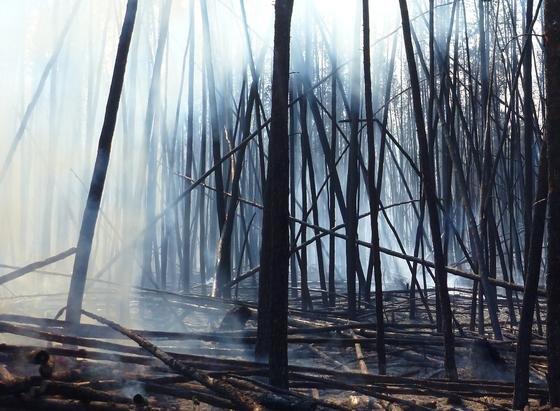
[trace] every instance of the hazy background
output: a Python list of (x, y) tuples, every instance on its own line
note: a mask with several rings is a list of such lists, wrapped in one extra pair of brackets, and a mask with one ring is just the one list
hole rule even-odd
[[(82, 0), (27, 125), (4, 179), (0, 183), (0, 265), (0, 273), (10, 272), (9, 266), (21, 266), (65, 250), (76, 244), (106, 102), (120, 28), (126, 4), (124, 0)], [(144, 228), (145, 158), (144, 120), (163, 1), (140, 0), (106, 184), (89, 267), (90, 278), (96, 273)], [(59, 37), (75, 5), (75, 0), (2, 0), (0, 8), (0, 165), (4, 162), (25, 110), (36, 90), (45, 67), (58, 46)], [(292, 57), (294, 77), (298, 71), (296, 54), (302, 51), (306, 30), (311, 37), (311, 52), (320, 72), (313, 75), (319, 78), (330, 71), (324, 52), (314, 52), (328, 41), (335, 51), (339, 63), (350, 63), (340, 71), (348, 79), (353, 57), (361, 55), (361, 1), (317, 0), (296, 0), (292, 19)], [(158, 121), (153, 134), (156, 142), (164, 141), (174, 130), (183, 56), (187, 42), (191, 1), (194, 1), (196, 55), (195, 60), (195, 178), (203, 172), (198, 167), (198, 142), (201, 125), (198, 117), (201, 95), (202, 33), (199, 0), (173, 0), (160, 84), (160, 104), (156, 108)], [(213, 0), (207, 1), (218, 99), (227, 99), (233, 107), (239, 95), (243, 72), (249, 73), (239, 0)], [(393, 40), (397, 36), (397, 60), (401, 61), (400, 15), (397, 1), (370, 1), (374, 111), (378, 109), (386, 80), (386, 67)], [(261, 78), (261, 99), (269, 109), (274, 3), (269, 0), (244, 0), (254, 59), (265, 49)], [(33, 273), (0, 287), (0, 296), (7, 298), (24, 295), (47, 294), (66, 295), (68, 277)], [(122, 294), (140, 277), (141, 243), (129, 252), (100, 277), (123, 284)], [(168, 201), (161, 192), (161, 184), (168, 178), (176, 178), (179, 193), (181, 180), (172, 173), (181, 172), (179, 165), (173, 170), (158, 156), (158, 211)], [(403, 262), (390, 259), (383, 267), (388, 279), (391, 274), (409, 276)], [(49, 271), (65, 274), (71, 273), (73, 257), (48, 267)], [(186, 88), (180, 110), (178, 145), (184, 143), (184, 126), (186, 107)], [(392, 94), (401, 90), (400, 83), (409, 81), (397, 62)], [(394, 240), (382, 221), (382, 246), (396, 249)], [(426, 1), (409, 4), (412, 18), (427, 9)], [(362, 219), (359, 237), (369, 241), (368, 219)], [(393, 177), (386, 175), (385, 199), (395, 190)], [(428, 32), (424, 21), (419, 19), (417, 25), (421, 43)], [(322, 226), (328, 227), (327, 208), (321, 208)], [(473, 22), (476, 18), (471, 2), (467, 0), (466, 9)], [(212, 247), (208, 252), (208, 265), (213, 265), (214, 251)], [(449, 13), (449, 7), (442, 7), (436, 13)], [(309, 261), (313, 262), (314, 247), (310, 247)], [(345, 261), (341, 242), (339, 261)], [(367, 210), (367, 202), (362, 198), (362, 211)], [(347, 174), (342, 163), (341, 176)], [(362, 258), (362, 265), (367, 266), (367, 258)], [(400, 208), (390, 213), (402, 213)]]

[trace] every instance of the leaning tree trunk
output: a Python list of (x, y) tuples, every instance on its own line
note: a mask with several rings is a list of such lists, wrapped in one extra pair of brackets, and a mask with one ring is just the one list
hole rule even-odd
[[(227, 298), (231, 298), (231, 288), (226, 286), (231, 280), (231, 259), (232, 237), (236, 212), (240, 194), (240, 187), (241, 175), (243, 168), (247, 144), (244, 144), (237, 155), (234, 169), (231, 193), (231, 197), (227, 205), (227, 212), (226, 217), (222, 231), (221, 231), (216, 253), (216, 275), (213, 296)], [(243, 131), (243, 141), (250, 136), (250, 127), (253, 108), (258, 95), (258, 77), (255, 73), (255, 77), (252, 82), (249, 99), (245, 116)]]
[(264, 189), (260, 278), (259, 283), (259, 307), (257, 338), (255, 353), (258, 358), (269, 357), (270, 384), (280, 387), (288, 387), (287, 325), (288, 291), (289, 235), (288, 206), (289, 192), (289, 165), (288, 104), (290, 31), (293, 0), (275, 0), (275, 24), (270, 137), (268, 151), (267, 179)]
[(408, 9), (406, 0), (400, 0), (400, 5), (404, 42), (410, 78), (416, 126), (423, 186), (428, 210), (433, 249), (437, 290), (440, 299), (442, 320), (441, 320), (445, 349), (444, 359), (447, 378), (454, 380), (458, 379), (454, 350), (454, 338), (452, 326), (452, 316), (449, 295), (447, 287), (447, 277), (444, 266), (444, 258), (442, 249), (438, 207), (438, 200), (436, 196), (433, 162), (429, 155), (427, 139), (417, 70), (412, 43), (410, 23)]
[(547, 322), (546, 333), (548, 349), (548, 384), (551, 407), (560, 407), (560, 263), (560, 137), (559, 133), (560, 125), (560, 76), (560, 2), (553, 0), (546, 0), (544, 17), (545, 49), (545, 75), (547, 95), (546, 104), (545, 132), (547, 136), (548, 150), (548, 208), (549, 212), (548, 227), (548, 269), (546, 278), (547, 300)]
[(126, 12), (121, 31), (109, 94), (107, 103), (103, 125), (99, 140), (97, 155), (79, 236), (67, 304), (66, 321), (79, 324), (87, 273), (93, 238), (109, 162), (111, 148), (123, 84), (129, 48), (134, 25), (137, 7), (137, 0), (128, 0)]

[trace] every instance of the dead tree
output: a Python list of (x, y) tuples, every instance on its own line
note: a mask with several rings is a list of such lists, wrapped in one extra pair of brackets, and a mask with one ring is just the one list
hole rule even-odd
[[(231, 261), (232, 238), (240, 191), (240, 181), (245, 159), (245, 152), (248, 145), (244, 145), (236, 156), (231, 185), (231, 197), (228, 202), (224, 200), (224, 205), (226, 212), (224, 223), (220, 233), (220, 237), (217, 245), (216, 254), (216, 271), (214, 285), (212, 292), (213, 296), (231, 298), (231, 291), (230, 287), (225, 287), (231, 280), (232, 267)], [(259, 101), (258, 87), (259, 83), (259, 77), (252, 54), (251, 45), (247, 29), (245, 9), (242, 0), (240, 3), (244, 24), (245, 39), (250, 70), (252, 75), (252, 79), (245, 113), (241, 111), (238, 115), (238, 118), (242, 119), (240, 128), (243, 139), (247, 138), (250, 134), (250, 128), (252, 120), (252, 113), (257, 101)], [(242, 102), (244, 107), (244, 99)]]
[(533, 204), (534, 209), (532, 217), (530, 243), (526, 264), (525, 287), (518, 331), (516, 355), (514, 396), (513, 403), (514, 408), (521, 409), (527, 404), (529, 385), (529, 359), (532, 335), (533, 318), (535, 309), (540, 272), (547, 203), (547, 181), (548, 175), (546, 143), (543, 142), (540, 161), (538, 180), (537, 195)]
[[(185, 175), (190, 176), (192, 172), (194, 152), (193, 146), (194, 134), (193, 130), (194, 114), (194, 65), (195, 43), (194, 28), (195, 30), (194, 5), (194, 0), (190, 5), (189, 31), (188, 38), (188, 68), (189, 72), (188, 77), (187, 115), (186, 150)], [(191, 206), (192, 200), (190, 195), (185, 200), (183, 218), (182, 237), (183, 241), (181, 267), (181, 277), (180, 282), (183, 289), (189, 291), (190, 285), (192, 266), (191, 261), (191, 234), (190, 230), (191, 222)]]
[(257, 358), (268, 358), (271, 384), (280, 387), (288, 387), (287, 327), (289, 243), (289, 222), (288, 218), (289, 182), (289, 165), (288, 105), (290, 46), (290, 31), (293, 0), (276, 0), (275, 5), (274, 45), (271, 119), (266, 182), (264, 189), (264, 204), (262, 227), (261, 266), (259, 284), (259, 306), (257, 340), (255, 351)]
[[(295, 154), (295, 140), (297, 135), (296, 130), (296, 125), (295, 104), (293, 104), (294, 96), (295, 92), (292, 84), (289, 96), (290, 101), (289, 114), (289, 134), (291, 141), (289, 149), (290, 201), (290, 216), (296, 216), (296, 201)], [(297, 253), (292, 253), (290, 260), (290, 278), (291, 298), (298, 298), (297, 262)], [(290, 248), (296, 248), (296, 224), (293, 218), (290, 222)]]
[[(205, 296), (207, 292), (206, 285), (206, 272), (207, 268), (206, 263), (207, 229), (206, 219), (204, 212), (206, 208), (205, 195), (203, 191), (198, 192), (199, 234), (199, 241), (198, 246), (200, 279), (201, 285), (201, 293)], [(201, 171), (206, 168), (207, 125), (207, 87), (205, 87), (206, 80), (206, 76), (203, 69), (202, 76), (203, 81), (202, 94), (201, 125), (200, 160), (199, 162)], [(189, 292), (190, 283), (183, 286), (189, 286), (189, 288), (183, 289)], [(204, 60), (204, 64), (206, 64), (206, 60)]]
[[(300, 99), (299, 110), (301, 137), (300, 141), (302, 161), (301, 162), (301, 187), (302, 221), (306, 222), (308, 208), (307, 201), (308, 194), (307, 191), (308, 169), (309, 175), (310, 186), (315, 179), (311, 162), (311, 151), (309, 141), (309, 137), (307, 115), (307, 100), (303, 90)], [(303, 311), (312, 310), (312, 305), (308, 282), (308, 268), (307, 247), (300, 249), (300, 275), (301, 293), (302, 307)], [(307, 239), (306, 226), (301, 226), (301, 242), (305, 243)], [(312, 209), (316, 212), (316, 206)], [(320, 239), (316, 241), (320, 244)]]
[[(213, 291), (213, 295), (228, 298), (232, 295), (230, 287), (224, 287), (231, 279), (231, 259), (232, 237), (234, 225), (234, 221), (237, 209), (240, 193), (240, 181), (244, 163), (247, 145), (244, 145), (239, 151), (236, 159), (231, 187), (231, 197), (227, 203), (227, 213), (216, 251), (216, 273), (215, 286)], [(244, 139), (250, 136), (250, 128), (252, 113), (258, 94), (258, 87), (259, 77), (256, 73), (256, 70), (252, 70), (255, 76), (251, 84), (250, 93), (242, 129)]]
[(489, 76), (487, 41), (486, 12), (486, 6), (483, 1), (479, 0), (479, 17), (478, 22), (480, 41), (481, 100), (482, 104), (481, 118), (482, 128), (482, 144), (480, 188), (479, 198), (480, 204), (479, 218), (480, 234), (486, 252), (479, 254), (478, 259), (483, 281), (479, 284), (479, 333), (484, 333), (484, 314), (483, 297), (485, 297), (494, 334), (496, 339), (502, 339), (501, 329), (498, 321), (496, 289), (488, 284), (487, 277), (495, 277), (495, 245), (494, 230), (490, 227), (495, 224), (491, 193), (493, 188), (492, 175), (492, 170), (494, 163), (492, 156), (492, 144), (490, 122), (490, 100), (491, 88)]
[(533, 81), (532, 74), (533, 55), (532, 48), (532, 40), (533, 0), (527, 0), (526, 4), (525, 23), (525, 39), (524, 37), (525, 48), (523, 56), (523, 107), (524, 129), (524, 155), (525, 159), (524, 170), (524, 220), (525, 232), (524, 230), (525, 242), (524, 254), (525, 260), (525, 268), (528, 264), (528, 257), (530, 250), (531, 224), (533, 193), (533, 152), (532, 148), (533, 142), (533, 106), (532, 85)]
[(545, 132), (547, 136), (548, 150), (548, 245), (547, 256), (548, 269), (546, 278), (547, 306), (546, 336), (548, 348), (548, 384), (551, 407), (560, 407), (560, 342), (560, 137), (557, 132), (560, 128), (560, 96), (558, 92), (560, 84), (560, 2), (552, 0), (545, 0), (544, 21), (545, 43), (545, 77), (547, 94), (546, 107)]
[[(204, 45), (203, 49), (207, 79), (208, 91), (208, 100), (210, 111), (210, 118), (212, 145), (212, 154), (215, 166), (220, 162), (221, 154), (220, 129), (216, 96), (215, 76), (213, 62), (208, 14), (206, 1), (200, 1), (201, 7)], [(226, 217), (226, 209), (224, 191), (224, 183), (222, 169), (220, 164), (214, 174), (217, 192), (216, 195), (216, 202), (219, 232), (222, 232)]]
[[(359, 143), (360, 92), (359, 88), (360, 80), (358, 59), (356, 59), (350, 71), (351, 81), (349, 118), (350, 116), (350, 135), (348, 139), (347, 179), (346, 180), (346, 239), (345, 243), (346, 255), (346, 280), (348, 299), (348, 314), (350, 318), (354, 318), (357, 313), (356, 282), (356, 274), (359, 257), (357, 244), (358, 234), (357, 230), (358, 222), (358, 204), (357, 199), (359, 187), (359, 166), (358, 161), (360, 148)], [(356, 30), (354, 42), (358, 44), (358, 31)]]
[[(163, 62), (164, 52), (167, 41), (169, 20), (171, 8), (171, 0), (167, 0), (163, 8), (160, 18), (160, 23), (157, 46), (154, 61), (147, 104), (144, 128), (144, 135), (146, 147), (147, 164), (146, 171), (146, 189), (145, 193), (146, 215), (146, 230), (143, 242), (142, 279), (142, 284), (146, 286), (154, 281), (152, 270), (152, 259), (156, 242), (156, 227), (149, 225), (156, 215), (157, 161), (157, 150), (155, 126), (160, 119), (157, 113), (160, 100), (160, 89), (161, 69)], [(156, 268), (159, 266), (156, 261)]]
[(436, 192), (433, 162), (429, 155), (428, 145), (421, 99), (419, 83), (411, 36), (411, 30), (408, 9), (406, 0), (399, 0), (401, 13), (403, 34), (412, 94), (419, 149), (419, 154), (422, 177), (422, 182), (428, 210), (434, 258), (436, 282), (437, 291), (440, 299), (442, 332), (444, 337), (445, 354), (444, 359), (447, 378), (454, 380), (458, 379), (454, 350), (454, 338), (452, 326), (452, 316), (447, 285), (447, 276), (444, 269), (444, 259), (441, 241), (441, 234), (439, 222), (439, 216)]
[(131, 37), (133, 32), (137, 7), (137, 0), (128, 0), (126, 12), (123, 23), (119, 40), (113, 73), (105, 114), (103, 125), (99, 140), (98, 150), (85, 209), (84, 210), (68, 297), (67, 303), (66, 320), (79, 324), (91, 248), (109, 162), (111, 148), (123, 83)]
[[(377, 334), (376, 343), (379, 373), (383, 376), (386, 372), (386, 357), (384, 337), (383, 298), (382, 282), (381, 259), (379, 248), (379, 228), (378, 223), (379, 201), (379, 192), (376, 184), (375, 171), (375, 149), (371, 82), (370, 51), (369, 14), (369, 0), (363, 0), (363, 55), (365, 98), (367, 141), (368, 151), (368, 173), (367, 177), (368, 191), (370, 202), (370, 216), (372, 235), (371, 241), (373, 245), (371, 250), (373, 261), (373, 265), (375, 288), (376, 330)], [(369, 288), (365, 291), (369, 296)]]
[[(331, 149), (328, 155), (329, 155), (328, 163), (335, 164), (336, 158), (337, 125), (336, 121), (337, 115), (337, 100), (336, 85), (337, 83), (336, 76), (332, 76), (331, 83), (331, 113), (332, 117), (331, 124), (331, 134), (330, 145)], [(336, 294), (335, 271), (336, 260), (335, 255), (336, 250), (335, 237), (334, 235), (329, 235), (329, 262), (328, 275), (329, 305), (334, 307), (336, 303), (335, 293)], [(328, 205), (329, 227), (334, 227), (336, 224), (336, 209), (335, 190), (330, 179), (329, 178), (328, 187)], [(332, 67), (336, 67), (337, 63), (336, 57), (333, 52)]]

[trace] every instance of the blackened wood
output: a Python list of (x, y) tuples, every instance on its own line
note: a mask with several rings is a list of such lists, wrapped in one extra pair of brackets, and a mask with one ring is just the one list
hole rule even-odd
[(539, 280), (542, 255), (542, 246), (544, 234), (548, 192), (547, 181), (548, 176), (547, 145), (543, 142), (540, 161), (537, 194), (533, 206), (533, 212), (531, 228), (530, 244), (526, 266), (527, 270), (525, 277), (525, 290), (523, 296), (523, 302), (520, 321), (518, 328), (515, 370), (515, 387), (513, 404), (516, 409), (522, 409), (528, 402), (529, 368), (529, 358), (531, 346), (533, 320)]
[[(375, 175), (376, 163), (372, 101), (371, 78), (370, 47), (369, 12), (369, 0), (363, 0), (362, 4), (363, 14), (363, 60), (366, 116), (366, 123), (368, 154), (368, 170), (367, 179), (370, 204), (370, 218), (372, 234), (371, 239), (373, 247), (371, 248), (375, 286), (376, 328), (377, 336), (376, 347), (378, 358), (378, 364), (379, 374), (384, 375), (386, 372), (386, 357), (384, 337), (383, 296), (382, 284), (381, 255), (379, 249), (379, 227), (378, 222), (379, 200), (380, 195), (377, 187)], [(369, 288), (365, 291), (369, 296)]]
[(427, 204), (431, 230), (436, 278), (436, 284), (441, 305), (442, 323), (442, 329), (444, 337), (445, 357), (445, 365), (447, 377), (453, 380), (458, 379), (455, 361), (454, 338), (452, 326), (451, 310), (442, 248), (438, 209), (435, 185), (434, 169), (429, 154), (428, 146), (417, 71), (410, 31), (410, 24), (406, 0), (400, 0), (400, 5), (406, 54), (409, 71), (414, 108), (422, 176), (422, 182)]
[(289, 195), (289, 165), (288, 105), (290, 46), (290, 31), (293, 0), (276, 0), (275, 5), (275, 21), (271, 121), (266, 182), (264, 189), (264, 206), (262, 224), (261, 267), (259, 285), (258, 339), (255, 350), (256, 356), (268, 358), (270, 371), (270, 381), (273, 386), (288, 387), (287, 328), (289, 243), (288, 199)]
[(137, 0), (128, 0), (126, 12), (123, 23), (118, 45), (113, 74), (105, 114), (104, 122), (99, 140), (98, 151), (86, 204), (83, 216), (74, 264), (72, 277), (68, 296), (66, 318), (69, 321), (79, 324), (89, 261), (97, 218), (99, 211), (109, 160), (111, 148), (116, 122), (120, 98), (123, 86), (125, 72), (129, 48), (134, 26), (137, 7)]
[(560, 261), (560, 118), (560, 63), (560, 2), (552, 0), (546, 0), (544, 12), (545, 54), (546, 108), (545, 130), (548, 147), (548, 239), (546, 284), (547, 288), (547, 305), (546, 336), (548, 348), (548, 384), (551, 407), (560, 407)]
[(140, 346), (154, 356), (166, 364), (169, 368), (178, 373), (197, 381), (214, 392), (232, 401), (238, 408), (246, 410), (259, 410), (263, 408), (250, 397), (243, 393), (237, 390), (229, 384), (211, 377), (189, 365), (174, 358), (144, 338), (123, 327), (118, 324), (86, 311), (82, 311), (83, 314), (122, 333), (134, 341)]

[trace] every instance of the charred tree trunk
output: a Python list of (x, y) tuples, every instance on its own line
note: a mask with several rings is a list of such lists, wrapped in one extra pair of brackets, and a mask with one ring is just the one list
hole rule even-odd
[(410, 78), (416, 126), (423, 186), (428, 210), (431, 233), (435, 267), (436, 287), (440, 299), (442, 320), (442, 330), (444, 338), (445, 352), (444, 359), (447, 378), (454, 380), (458, 379), (454, 349), (454, 336), (452, 326), (452, 316), (447, 285), (447, 277), (444, 267), (444, 258), (442, 248), (438, 208), (435, 185), (433, 162), (429, 155), (428, 145), (421, 99), (419, 83), (411, 36), (409, 14), (406, 0), (399, 0), (401, 13), (404, 42)]
[(79, 236), (67, 303), (66, 320), (75, 323), (79, 323), (80, 319), (91, 248), (109, 162), (110, 154), (124, 78), (129, 48), (134, 26), (137, 7), (137, 0), (128, 0), (126, 12), (123, 23), (119, 40), (113, 73), (102, 130), (100, 135), (97, 155)]
[(478, 22), (480, 42), (481, 100), (482, 108), (481, 115), (483, 147), (481, 147), (482, 155), (481, 161), (482, 165), (480, 181), (480, 210), (479, 229), (481, 240), (484, 246), (479, 256), (479, 266), (484, 274), (483, 279), (479, 285), (479, 333), (484, 333), (484, 298), (486, 301), (495, 339), (503, 339), (497, 315), (497, 301), (496, 288), (488, 284), (485, 279), (489, 277), (495, 277), (495, 241), (493, 231), (489, 226), (495, 224), (491, 194), (493, 190), (492, 177), (493, 160), (492, 155), (492, 144), (490, 122), (490, 94), (491, 90), (489, 76), (486, 25), (486, 7), (483, 1), (479, 0), (479, 18)]
[[(202, 295), (207, 295), (206, 280), (206, 274), (207, 230), (206, 217), (204, 213), (206, 208), (205, 194), (202, 190), (198, 193), (199, 233), (199, 266), (201, 286), (201, 291)], [(207, 125), (207, 88), (205, 87), (206, 77), (203, 70), (202, 77), (203, 86), (202, 89), (201, 128), (200, 159), (200, 170), (206, 170)], [(184, 290), (186, 291), (190, 291), (190, 287)]]
[[(290, 91), (289, 125), (290, 141), (289, 153), (290, 195), (290, 216), (296, 216), (296, 200), (295, 167), (295, 142), (297, 137), (295, 115), (295, 104), (293, 104), (294, 95), (294, 91), (292, 88)], [(298, 283), (297, 278), (297, 253), (292, 253), (290, 259), (290, 276), (291, 298), (298, 298), (298, 291), (297, 287)], [(290, 247), (296, 249), (296, 224), (294, 220), (290, 220)]]
[(547, 203), (547, 182), (548, 174), (546, 141), (542, 146), (539, 170), (537, 195), (534, 202), (534, 208), (531, 226), (530, 247), (526, 264), (527, 270), (525, 277), (525, 287), (517, 340), (514, 395), (513, 404), (514, 408), (521, 409), (527, 404), (529, 385), (529, 360), (534, 312), (537, 299), (537, 292), (540, 274), (543, 238), (544, 234)]
[[(331, 134), (329, 159), (325, 160), (329, 163), (334, 164), (336, 160), (337, 128), (336, 117), (337, 119), (337, 104), (336, 81), (336, 76), (332, 76), (331, 85), (331, 114), (332, 118), (331, 123)], [(329, 299), (329, 306), (335, 306), (336, 302), (336, 285), (335, 280), (336, 250), (335, 235), (329, 235), (329, 260), (328, 277)], [(336, 208), (335, 189), (332, 181), (329, 178), (328, 187), (328, 205), (329, 227), (331, 228), (336, 225)], [(332, 63), (332, 67), (336, 68), (336, 57), (333, 57)], [(326, 168), (328, 171), (328, 166)]]
[(204, 55), (208, 89), (208, 100), (210, 111), (210, 119), (212, 143), (212, 153), (214, 164), (217, 168), (214, 174), (216, 190), (216, 202), (218, 221), (218, 232), (221, 233), (226, 220), (226, 210), (224, 190), (224, 184), (222, 166), (218, 165), (221, 158), (221, 152), (220, 129), (216, 96), (215, 76), (214, 71), (209, 22), (207, 7), (207, 1), (201, 0), (201, 5), (204, 45)]
[[(383, 300), (381, 260), (379, 248), (379, 228), (378, 223), (379, 201), (379, 192), (376, 184), (375, 171), (375, 146), (373, 120), (372, 95), (371, 84), (370, 51), (369, 12), (369, 0), (363, 0), (363, 40), (365, 101), (368, 156), (368, 171), (367, 180), (370, 203), (370, 217), (372, 233), (372, 237), (371, 241), (373, 245), (371, 251), (373, 259), (373, 266), (375, 286), (376, 328), (377, 333), (376, 338), (376, 346), (378, 358), (378, 363), (379, 373), (383, 376), (386, 372), (386, 357), (384, 335)], [(369, 288), (365, 291), (369, 294)]]
[(275, 0), (275, 20), (271, 120), (266, 183), (264, 190), (264, 205), (262, 227), (261, 263), (259, 286), (259, 307), (257, 338), (255, 353), (258, 358), (268, 358), (270, 383), (279, 387), (288, 387), (287, 329), (288, 287), (289, 241), (288, 201), (289, 197), (289, 165), (288, 105), (290, 46), (290, 31), (293, 0)]
[(525, 48), (523, 56), (523, 96), (524, 138), (524, 155), (525, 159), (524, 170), (524, 223), (525, 229), (524, 233), (525, 241), (524, 255), (525, 259), (525, 272), (528, 272), (527, 267), (529, 263), (530, 243), (532, 227), (531, 220), (533, 206), (532, 202), (534, 197), (533, 194), (533, 152), (532, 148), (533, 142), (533, 121), (532, 76), (532, 38), (533, 0), (527, 0), (526, 6), (525, 25), (525, 39), (524, 37)]
[[(301, 136), (300, 140), (301, 148), (301, 192), (302, 220), (306, 223), (308, 210), (307, 199), (308, 195), (307, 190), (308, 170), (311, 170), (310, 165), (311, 157), (309, 145), (309, 139), (307, 123), (307, 101), (303, 92), (300, 96), (300, 103), (299, 108)], [(308, 282), (308, 268), (307, 247), (303, 247), (300, 252), (300, 274), (302, 310), (307, 311), (312, 310), (312, 305)], [(307, 226), (301, 226), (301, 243), (305, 244), (307, 240)], [(309, 176), (310, 183), (313, 176), (310, 171)]]
[[(223, 228), (221, 232), (216, 252), (216, 276), (214, 284), (213, 296), (231, 298), (231, 287), (225, 287), (231, 280), (231, 259), (232, 237), (235, 217), (239, 200), (241, 175), (245, 159), (245, 153), (247, 145), (245, 143), (240, 150), (236, 158), (231, 189), (231, 197), (227, 203), (227, 213)], [(258, 97), (258, 86), (259, 78), (255, 71), (253, 70), (255, 76), (251, 84), (249, 99), (242, 128), (243, 141), (250, 136), (250, 127), (253, 108)]]
[(551, 407), (560, 407), (560, 342), (560, 134), (560, 95), (558, 91), (560, 87), (560, 2), (552, 0), (546, 0), (544, 16), (545, 48), (545, 77), (547, 89), (545, 130), (548, 146), (548, 239), (548, 269), (546, 277), (547, 307), (546, 335), (548, 348), (548, 384)]
[[(194, 152), (193, 148), (194, 136), (193, 128), (194, 116), (194, 55), (195, 51), (194, 26), (195, 22), (194, 15), (194, 1), (192, 1), (190, 7), (189, 36), (188, 65), (189, 75), (188, 73), (187, 118), (187, 131), (185, 174), (187, 176), (191, 176), (193, 163)], [(191, 244), (192, 240), (191, 225), (191, 208), (192, 198), (189, 194), (185, 200), (184, 208), (182, 234), (183, 247), (182, 247), (181, 274), (180, 283), (183, 290), (188, 291), (190, 288), (190, 284), (192, 268), (191, 259)]]
[[(351, 71), (350, 108), (349, 112), (350, 120), (350, 134), (348, 143), (349, 147), (348, 151), (346, 189), (346, 217), (345, 221), (346, 225), (346, 277), (348, 301), (348, 314), (350, 318), (355, 318), (357, 311), (356, 279), (357, 263), (359, 260), (359, 255), (357, 245), (358, 234), (357, 230), (358, 220), (358, 204), (359, 174), (359, 166), (358, 161), (360, 148), (359, 143), (360, 90), (359, 86), (360, 82), (359, 67), (356, 58)], [(355, 43), (358, 44), (358, 31), (355, 32)]]

